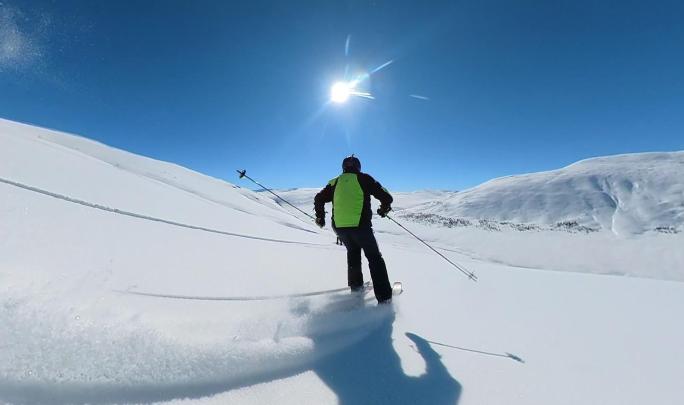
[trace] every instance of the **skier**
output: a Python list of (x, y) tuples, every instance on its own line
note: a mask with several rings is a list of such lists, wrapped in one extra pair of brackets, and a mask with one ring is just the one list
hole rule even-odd
[(391, 209), (392, 197), (386, 189), (370, 175), (361, 172), (361, 163), (353, 154), (343, 160), (342, 165), (343, 173), (331, 181), (315, 196), (314, 205), (316, 216), (316, 224), (322, 228), (325, 224), (325, 203), (333, 202), (332, 226), (341, 241), (347, 249), (348, 285), (352, 291), (358, 291), (362, 289), (364, 284), (361, 266), (361, 250), (363, 250), (368, 261), (375, 295), (378, 303), (391, 303), (392, 289), (388, 277), (385, 262), (380, 252), (373, 232), (371, 220), (372, 214), (370, 200), (371, 195), (380, 201), (381, 205), (376, 212), (384, 218)]

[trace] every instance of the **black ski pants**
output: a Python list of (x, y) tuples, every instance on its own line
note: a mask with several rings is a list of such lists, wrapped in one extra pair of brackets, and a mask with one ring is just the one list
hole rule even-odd
[(360, 226), (362, 227), (338, 228), (335, 229), (339, 238), (345, 246), (347, 250), (348, 278), (348, 285), (353, 288), (362, 286), (364, 282), (361, 264), (361, 250), (363, 250), (368, 261), (375, 295), (378, 301), (383, 301), (392, 297), (392, 288), (389, 281), (385, 262), (381, 254), (371, 226)]

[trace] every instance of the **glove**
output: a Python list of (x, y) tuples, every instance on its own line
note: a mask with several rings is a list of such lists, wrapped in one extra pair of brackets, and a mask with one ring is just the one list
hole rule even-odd
[(381, 205), (377, 210), (377, 214), (383, 218), (387, 216), (387, 215), (391, 210), (391, 206), (385, 206)]
[(321, 228), (323, 228), (325, 225), (325, 218), (323, 217), (318, 217), (315, 219), (315, 223)]

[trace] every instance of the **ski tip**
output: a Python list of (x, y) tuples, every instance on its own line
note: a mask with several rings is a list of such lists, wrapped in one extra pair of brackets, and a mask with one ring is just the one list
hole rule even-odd
[(506, 352), (506, 357), (507, 357), (513, 360), (524, 364), (525, 362), (523, 359), (516, 355)]
[(392, 295), (394, 296), (399, 295), (403, 293), (403, 286), (401, 282), (394, 282), (392, 288)]

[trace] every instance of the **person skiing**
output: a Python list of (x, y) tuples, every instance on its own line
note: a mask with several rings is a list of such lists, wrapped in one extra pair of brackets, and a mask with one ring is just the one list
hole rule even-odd
[(371, 176), (361, 172), (361, 164), (359, 159), (352, 154), (344, 159), (342, 163), (343, 173), (329, 182), (314, 198), (314, 206), (316, 217), (316, 224), (321, 228), (325, 226), (325, 203), (333, 202), (333, 208), (331, 224), (340, 240), (347, 250), (348, 284), (352, 291), (362, 290), (364, 284), (361, 266), (361, 250), (363, 250), (368, 261), (375, 295), (378, 303), (391, 303), (392, 289), (389, 281), (385, 262), (381, 254), (373, 232), (371, 219), (372, 215), (370, 195), (382, 202), (376, 213), (384, 218), (391, 209), (393, 198), (385, 188)]

